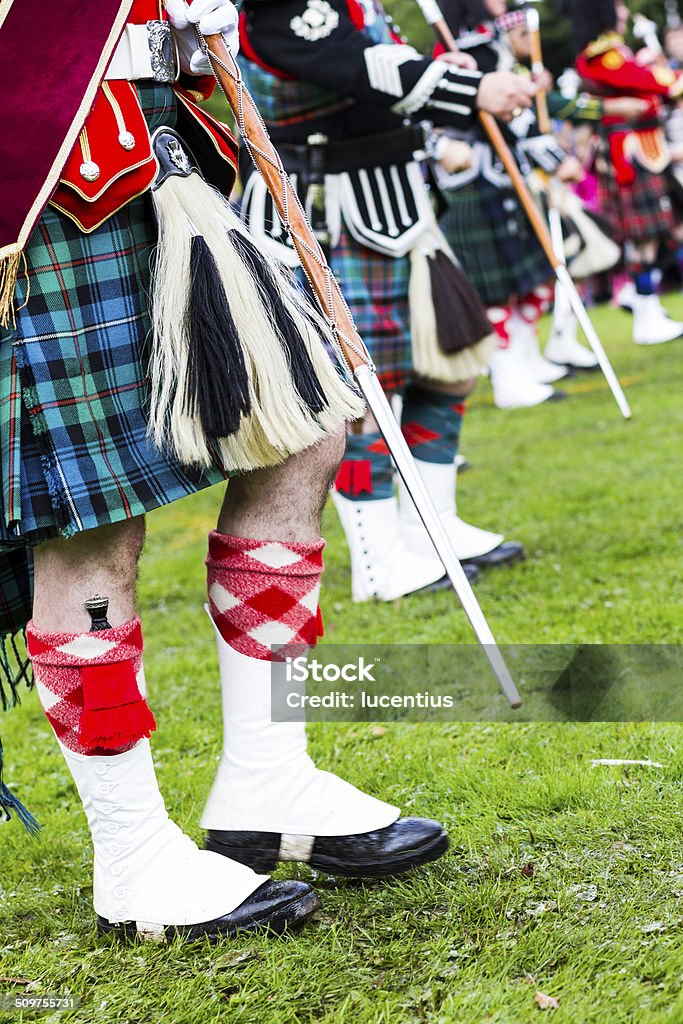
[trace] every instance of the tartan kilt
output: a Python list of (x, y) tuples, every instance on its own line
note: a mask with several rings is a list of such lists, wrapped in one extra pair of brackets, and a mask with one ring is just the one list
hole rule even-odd
[(410, 256), (394, 258), (369, 249), (356, 241), (343, 224), (339, 241), (331, 250), (329, 261), (360, 334), (367, 347), (376, 366), (379, 379), (384, 389), (390, 392), (400, 392), (409, 384), (413, 374), (409, 302)]
[(513, 190), (495, 185), (481, 175), (459, 189), (443, 191), (448, 207), (439, 223), (448, 241), (462, 265), (465, 272), (477, 289), (486, 306), (507, 304), (512, 296), (524, 296), (552, 276), (552, 270), (530, 226), (527, 218)]
[[(0, 637), (22, 627), (31, 615), (31, 547), (45, 540), (132, 518), (226, 478), (218, 468), (203, 472), (186, 469), (148, 442), (145, 408), (148, 402), (147, 341), (151, 326), (149, 312), (150, 258), (158, 237), (149, 194), (136, 198), (92, 233), (84, 234), (64, 215), (48, 206), (25, 248), (27, 276), (19, 275), (18, 289), (16, 327), (0, 334), (0, 579), (4, 599), (0, 603)], [(150, 129), (175, 123), (175, 100), (170, 87), (147, 84), (137, 87)]]
[(614, 229), (615, 241), (622, 245), (627, 241), (638, 243), (656, 240), (671, 233), (676, 225), (669, 191), (670, 187), (666, 174), (653, 173), (635, 164), (636, 178), (632, 184), (620, 185), (616, 180), (611, 163), (601, 160), (596, 163), (599, 209), (605, 213)]

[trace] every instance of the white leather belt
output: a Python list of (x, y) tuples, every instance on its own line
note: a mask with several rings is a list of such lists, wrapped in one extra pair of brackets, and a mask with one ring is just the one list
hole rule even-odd
[(179, 63), (175, 41), (168, 22), (160, 21), (149, 21), (145, 24), (127, 24), (104, 76), (108, 80), (126, 80), (131, 81), (149, 79), (162, 83), (172, 83), (177, 78)]

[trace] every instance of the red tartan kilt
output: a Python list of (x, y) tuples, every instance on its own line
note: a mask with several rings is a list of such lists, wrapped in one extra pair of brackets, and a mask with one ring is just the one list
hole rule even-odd
[(607, 216), (614, 228), (616, 241), (621, 245), (628, 240), (638, 243), (657, 239), (672, 232), (674, 225), (674, 218), (667, 179), (664, 174), (655, 174), (638, 167), (636, 180), (631, 185), (618, 185), (610, 166), (605, 173), (598, 170), (598, 197), (601, 211)]

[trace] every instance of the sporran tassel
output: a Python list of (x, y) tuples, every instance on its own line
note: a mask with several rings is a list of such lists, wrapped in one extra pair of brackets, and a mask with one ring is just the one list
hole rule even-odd
[(242, 417), (251, 411), (248, 376), (237, 330), (214, 257), (202, 236), (194, 235), (191, 241), (191, 269), (192, 279), (189, 298), (189, 350), (188, 354), (186, 410), (189, 416), (198, 417), (204, 432), (209, 438), (222, 438), (238, 431)]
[(272, 312), (273, 322), (289, 355), (290, 368), (293, 380), (299, 394), (313, 413), (321, 412), (327, 403), (311, 359), (297, 326), (281, 295), (281, 289), (259, 251), (245, 233), (234, 229), (229, 232), (231, 241), (240, 254), (248, 271), (253, 274), (262, 291), (264, 303)]
[(362, 414), (363, 403), (340, 375), (323, 343), (330, 332), (276, 263), (255, 250), (227, 201), (194, 172), (187, 177), (169, 176), (152, 192), (159, 228), (159, 242), (153, 281), (154, 348), (151, 363), (150, 433), (156, 445), (173, 453), (183, 464), (209, 467), (218, 459), (226, 470), (248, 470), (274, 465), (320, 441), (330, 431)]
[(474, 377), (486, 370), (490, 358), (498, 344), (477, 294), (459, 267), (441, 232), (434, 228), (424, 234), (411, 252), (411, 269), (409, 293), (413, 363), (416, 371), (423, 377), (454, 383)]
[(457, 353), (480, 341), (491, 333), (492, 328), (478, 293), (459, 266), (455, 264), (443, 250), (438, 250), (429, 260), (432, 299), (435, 312), (439, 348), (446, 355)]

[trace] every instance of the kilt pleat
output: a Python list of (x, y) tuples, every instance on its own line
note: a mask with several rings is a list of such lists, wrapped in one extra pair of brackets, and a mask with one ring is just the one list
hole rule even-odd
[(382, 386), (389, 392), (401, 391), (410, 381), (413, 374), (409, 304), (410, 256), (393, 258), (371, 250), (357, 242), (343, 225), (340, 237), (330, 254), (330, 263), (358, 329), (372, 357)]
[(506, 304), (512, 296), (524, 296), (551, 276), (552, 270), (512, 189), (499, 187), (481, 176), (459, 189), (444, 192), (448, 207), (439, 224), (467, 274), (486, 305)]

